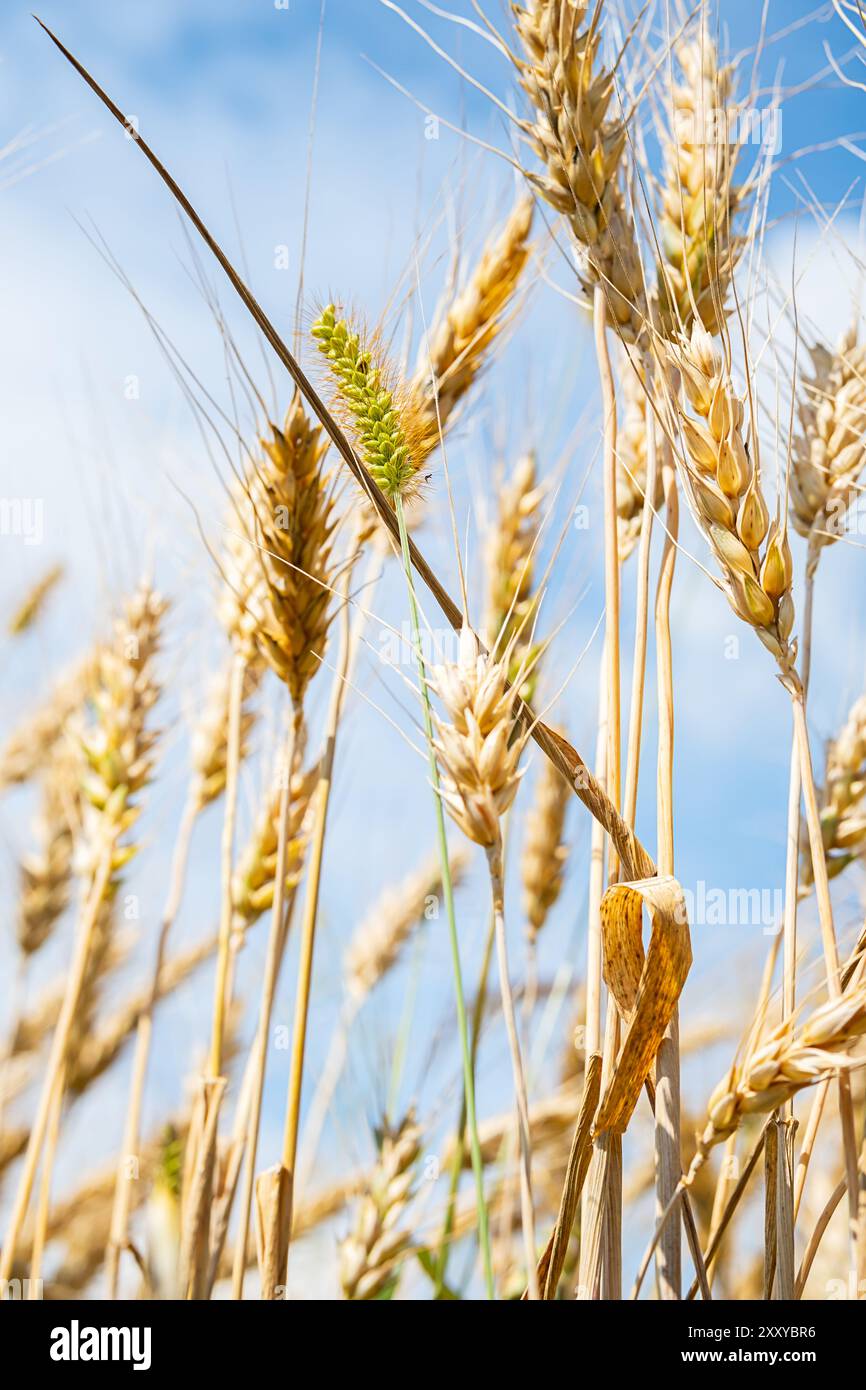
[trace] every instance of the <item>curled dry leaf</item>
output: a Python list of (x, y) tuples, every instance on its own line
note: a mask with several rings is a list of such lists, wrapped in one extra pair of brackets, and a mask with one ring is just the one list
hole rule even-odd
[[(683, 890), (677, 880), (670, 876), (612, 885), (600, 903), (604, 957), (604, 978), (616, 1002), (626, 1030), (620, 1054), (601, 1103), (595, 1126), (596, 1134), (611, 1131), (624, 1134), (686, 981), (692, 961), (690, 936)], [(648, 948), (645, 952), (642, 937), (642, 916), (645, 905), (651, 914), (652, 930)]]

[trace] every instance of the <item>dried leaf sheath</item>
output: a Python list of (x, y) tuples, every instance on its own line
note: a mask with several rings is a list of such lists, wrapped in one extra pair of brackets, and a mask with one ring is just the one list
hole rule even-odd
[[(674, 878), (666, 877), (612, 886), (605, 892), (601, 907), (605, 978), (626, 1029), (623, 1042), (596, 1119), (595, 1133), (624, 1133), (651, 1068), (685, 983), (692, 961), (686, 906), (681, 887)], [(645, 953), (642, 938), (642, 914), (645, 906), (652, 917), (651, 938)]]

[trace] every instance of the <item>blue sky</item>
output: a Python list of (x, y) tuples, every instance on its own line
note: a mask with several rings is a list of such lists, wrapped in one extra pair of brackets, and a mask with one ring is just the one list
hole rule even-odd
[[(46, 498), (45, 544), (13, 547), (0, 577), (0, 602), (7, 604), (50, 559), (64, 558), (71, 577), (40, 632), (25, 641), (0, 672), (0, 717), (6, 725), (53, 672), (101, 628), (106, 610), (148, 564), (177, 604), (166, 664), (185, 692), (170, 718), (169, 748), (146, 822), (145, 852), (135, 874), (143, 906), (143, 956), (157, 915), (185, 773), (185, 726), (222, 647), (211, 614), (215, 579), (191, 507), (218, 544), (226, 461), (208, 459), (196, 422), (138, 310), (87, 237), (101, 236), (167, 334), (214, 396), (226, 401), (223, 352), (173, 206), (145, 163), (19, 5), (6, 3), (0, 16), (0, 121), (4, 142), (28, 127), (37, 134), (29, 177), (0, 188), (0, 292), (5, 330), (0, 337), (3, 494)], [(231, 253), (244, 255), (253, 286), (276, 323), (291, 332), (303, 210), (311, 84), (320, 1), (210, 0), (59, 4), (48, 1), (40, 13), (140, 125)], [(305, 311), (332, 294), (350, 299), (375, 321), (412, 258), (418, 235), (432, 237), (419, 270), (423, 313), (431, 314), (448, 265), (448, 227), (458, 223), (470, 255), (514, 196), (511, 170), (443, 126), (438, 141), (425, 140), (424, 116), (373, 69), (370, 58), (444, 118), (506, 148), (510, 138), (499, 115), (378, 0), (327, 0), (312, 182)], [(759, 644), (742, 631), (739, 660), (725, 658), (725, 640), (736, 628), (725, 603), (684, 556), (675, 593), (675, 660), (683, 694), (677, 713), (677, 866), (684, 883), (773, 889), (783, 881), (788, 703)], [(494, 501), (494, 464), (531, 445), (564, 482), (546, 553), (599, 443), (590, 340), (580, 315), (548, 286), (537, 285), (530, 308), (451, 452), (462, 518), (471, 510), (470, 555), (479, 573), (479, 523)], [(315, 1070), (338, 1002), (340, 957), (346, 937), (380, 888), (424, 856), (430, 840), (430, 808), (422, 764), (376, 710), (359, 699), (351, 705), (338, 775), (311, 1058)], [(848, 192), (854, 210), (820, 243), (808, 218), (798, 232), (802, 311), (823, 334), (834, 336), (850, 316), (841, 282), (849, 278), (864, 166), (845, 148), (796, 159), (799, 150), (866, 131), (866, 97), (831, 74), (784, 104), (782, 160), (770, 208), (767, 258), (781, 282), (788, 283), (800, 176), (830, 210)], [(816, 621), (815, 750), (837, 725), (864, 678), (862, 553), (841, 544), (823, 562)], [(592, 531), (567, 544), (551, 578), (549, 624), (565, 623), (554, 649), (550, 690), (565, 679), (601, 611), (599, 536)], [(840, 60), (852, 45), (838, 18), (795, 27), (815, 10), (801, 0), (771, 0), (766, 33), (792, 30), (765, 47), (758, 85), (800, 89), (825, 67), (825, 41)], [(683, 1010), (695, 1020), (720, 997), (736, 1031), (741, 1001), (722, 963), (755, 973), (767, 944), (759, 929), (703, 929), (695, 934), (696, 965)], [(363, 1122), (381, 1098), (381, 1059), (390, 1055), (405, 972), (372, 1019), (362, 1020), (355, 1090), (345, 1100), (351, 1157), (370, 1151)], [(167, 1043), (156, 1049), (152, 1105), (175, 1103), (210, 1001), (205, 976), (166, 1016)], [(566, 957), (581, 971), (587, 821), (576, 811), (571, 891), (541, 943), (542, 970), (549, 976)], [(407, 0), (404, 7), (480, 80), (516, 101), (510, 71), (489, 46)], [(203, 826), (178, 937), (191, 939), (213, 919), (216, 819)], [(593, 743), (597, 642), (556, 708), (587, 757)], [(445, 941), (433, 931), (424, 959), (422, 1023), (449, 1024), (449, 967)], [(358, 686), (406, 729), (407, 692), (376, 660), (376, 629)], [(28, 839), (26, 801), (3, 814), (0, 871), (8, 883)], [(475, 878), (460, 919), (471, 978), (485, 922), (483, 883)], [(760, 19), (753, 4), (722, 5), (732, 53), (754, 45)], [(428, 1103), (454, 1096), (455, 1052), (440, 1046), (423, 1091)], [(241, 313), (218, 285), (229, 323), (266, 394), (268, 375)], [(493, 1038), (484, 1066), (492, 1111), (508, 1099), (502, 1039)], [(265, 1148), (279, 1132), (286, 1057), (274, 1057)], [(652, 846), (654, 744), (648, 734), (639, 829)], [(423, 542), (456, 588), (447, 531), (437, 520)], [(389, 578), (376, 596), (376, 613), (402, 622), (401, 590)], [(427, 1041), (419, 1023), (420, 1050), (409, 1053), (406, 1093), (425, 1079)], [(242, 976), (251, 999), (265, 944), (262, 932), (249, 946)], [(840, 895), (840, 926), (849, 931), (857, 913), (856, 882)], [(244, 784), (245, 814), (254, 806), (267, 754)], [(289, 978), (278, 1006), (282, 1022), (291, 1017)], [(631, 581), (626, 578), (625, 642), (630, 641)], [(275, 267), (275, 248), (289, 247), (289, 272)], [(488, 12), (502, 25), (505, 7), (490, 3)], [(647, 721), (655, 714), (650, 669)], [(686, 547), (706, 559), (693, 533)]]

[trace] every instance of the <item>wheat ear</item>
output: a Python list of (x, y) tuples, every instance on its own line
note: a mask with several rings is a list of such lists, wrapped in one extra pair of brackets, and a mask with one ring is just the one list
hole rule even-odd
[(89, 832), (93, 861), (63, 1003), (53, 1037), (49, 1059), (0, 1262), (0, 1279), (8, 1279), (30, 1198), (40, 1151), (46, 1134), (53, 1098), (66, 1066), (67, 1050), (87, 976), (91, 946), (96, 926), (117, 875), (134, 852), (134, 846), (120, 844), (138, 816), (137, 796), (151, 775), (155, 736), (149, 729), (150, 714), (159, 692), (153, 666), (166, 604), (147, 588), (140, 590), (117, 625), (113, 642), (102, 650), (98, 659), (93, 696), (97, 722), (82, 742), (89, 769), (82, 786), (90, 805)]
[(352, 1232), (341, 1242), (339, 1257), (339, 1274), (343, 1297), (348, 1300), (369, 1300), (377, 1298), (395, 1277), (400, 1263), (411, 1247), (411, 1238), (402, 1223), (410, 1197), (421, 1148), (421, 1134), (411, 1111), (400, 1123), (392, 1127), (385, 1122), (379, 1140), (379, 1154), (367, 1187), (360, 1198)]
[(546, 171), (529, 177), (543, 198), (565, 217), (582, 259), (581, 274), (589, 298), (600, 287), (610, 322), (626, 337), (634, 340), (640, 335), (646, 312), (641, 266), (634, 225), (620, 181), (627, 136), (625, 121), (610, 114), (615, 97), (615, 74), (597, 63), (602, 34), (598, 23), (601, 5), (596, 3), (590, 19), (586, 0), (532, 0), (527, 6), (512, 5), (523, 56), (515, 56), (520, 83), (534, 110), (534, 121), (526, 124), (526, 133)]
[(743, 1058), (736, 1062), (714, 1091), (708, 1103), (708, 1121), (699, 1139), (692, 1170), (704, 1161), (712, 1148), (736, 1130), (747, 1115), (771, 1112), (804, 1087), (817, 1084), (829, 1077), (841, 1066), (850, 1068), (859, 1064), (859, 1060), (851, 1055), (851, 1048), (866, 1031), (866, 986), (860, 984), (817, 1008), (798, 1029), (790, 1018), (752, 1041)]
[(409, 388), (423, 426), (424, 445), (418, 463), (438, 444), (454, 417), (457, 406), (463, 401), (488, 361), (495, 342), (503, 328), (530, 254), (530, 236), (534, 207), (532, 197), (520, 197), (500, 230), (489, 240), (462, 289), (444, 307), (421, 349), (417, 369)]
[(9, 621), (7, 630), (11, 636), (19, 636), (28, 631), (39, 621), (42, 616), (49, 597), (59, 584), (65, 573), (63, 564), (55, 564), (48, 568), (29, 589), (15, 609)]
[(735, 137), (737, 111), (732, 66), (720, 66), (714, 42), (704, 31), (697, 37), (676, 43), (672, 57), (679, 80), (672, 81), (668, 104), (669, 126), (661, 132), (663, 166), (660, 194), (659, 239), (663, 256), (659, 274), (660, 323), (663, 330), (674, 335), (680, 329), (688, 331), (696, 319), (713, 335), (724, 327), (727, 295), (745, 239), (734, 232), (734, 221), (745, 205), (746, 188), (734, 184), (740, 146)]
[(514, 680), (523, 669), (527, 674), (520, 689), (521, 697), (531, 703), (538, 666), (533, 661), (534, 616), (538, 607), (534, 591), (534, 565), (540, 526), (540, 509), (544, 493), (538, 483), (535, 456), (529, 453), (521, 457), (500, 490), (496, 516), (486, 543), (487, 597), (484, 630), (488, 646), (494, 651), (511, 649), (510, 679)]
[(812, 376), (802, 381), (798, 400), (799, 430), (794, 437), (791, 464), (790, 503), (792, 522), (796, 530), (810, 541), (809, 566), (814, 572), (821, 550), (842, 535), (848, 509), (859, 493), (858, 481), (866, 463), (866, 447), (863, 442), (866, 423), (866, 346), (857, 343), (854, 331), (848, 333), (833, 353), (818, 344), (810, 350), (814, 368)]

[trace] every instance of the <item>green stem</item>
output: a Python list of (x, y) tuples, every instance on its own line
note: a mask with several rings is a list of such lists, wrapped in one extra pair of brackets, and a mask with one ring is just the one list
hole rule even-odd
[(433, 743), (433, 720), (421, 641), (419, 616), (414, 586), (406, 525), (402, 499), (398, 493), (395, 499), (395, 507), (399, 530), (403, 565), (407, 585), (413, 641), (418, 669), (424, 724), (434, 796), (437, 827), (437, 838), (444, 898), (448, 920), (454, 973), (455, 997), (464, 1073), (464, 1083), (472, 1165), (475, 1182), (479, 1233), (488, 1299), (494, 1299), (494, 1285), (487, 1211), (485, 1201), (482, 1157), (478, 1135), (472, 1060), (470, 1050), (454, 902), (443, 807), (439, 791), (439, 773)]
[[(436, 1273), (436, 1298), (441, 1297), (445, 1288), (450, 1241), (456, 1214), (456, 1203), (465, 1152), (465, 1138), (467, 1119), (467, 1103), (466, 1090), (464, 1085), (452, 1159), (447, 1207), (437, 1256)], [(473, 1011), (470, 1044), (471, 1076), (474, 1076), (487, 993), (487, 987), (493, 952), (495, 933), (495, 920), (491, 912), (486, 938), (478, 986)]]

